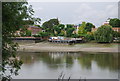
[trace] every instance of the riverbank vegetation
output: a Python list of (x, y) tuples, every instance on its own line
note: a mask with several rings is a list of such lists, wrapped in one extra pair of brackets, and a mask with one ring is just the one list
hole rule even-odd
[[(120, 26), (118, 22), (120, 21), (120, 20), (116, 18), (112, 19), (110, 19), (109, 24), (105, 24), (100, 26), (101, 27), (95, 28), (95, 25), (91, 24), (93, 23), (85, 22), (81, 22), (83, 23), (78, 25), (70, 24), (61, 24), (58, 19), (59, 18), (55, 19), (56, 18), (52, 19), (51, 19), (45, 22), (40, 26), (39, 27), (43, 30), (41, 31), (36, 35), (34, 35), (30, 34), (30, 31), (28, 31), (26, 32), (26, 36), (30, 36), (39, 37), (45, 38), (43, 37), (48, 38), (54, 36), (54, 37), (57, 36), (55, 37), (60, 36), (70, 38), (82, 38), (85, 42), (89, 42), (94, 40), (95, 41), (98, 43), (104, 43), (119, 42), (120, 36), (119, 28)], [(114, 28), (118, 27), (117, 28), (119, 29), (112, 29)], [(92, 30), (97, 29), (94, 31)]]

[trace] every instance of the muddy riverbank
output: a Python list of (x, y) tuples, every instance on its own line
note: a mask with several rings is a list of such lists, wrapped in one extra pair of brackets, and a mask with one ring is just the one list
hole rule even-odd
[(39, 42), (41, 43), (37, 43), (23, 44), (19, 44), (19, 47), (18, 51), (27, 52), (77, 52), (81, 51), (90, 52), (120, 52), (118, 50), (118, 46), (120, 46), (116, 43), (106, 44), (90, 43), (86, 43), (76, 44), (70, 45), (66, 44), (62, 44), (58, 43), (60, 44), (55, 43), (43, 42)]

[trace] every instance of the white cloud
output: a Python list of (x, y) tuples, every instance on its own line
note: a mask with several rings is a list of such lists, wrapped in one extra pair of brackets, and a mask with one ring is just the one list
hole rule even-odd
[(92, 5), (85, 3), (87, 4), (84, 3), (82, 4), (78, 7), (79, 8), (75, 10), (76, 15), (73, 17), (74, 23), (78, 24), (79, 23), (83, 21), (94, 23), (95, 23), (96, 26), (100, 26), (103, 22), (107, 20), (107, 18), (111, 17), (109, 18), (114, 17), (112, 18), (117, 17), (118, 17), (118, 10), (116, 9), (118, 9), (116, 4), (118, 3), (116, 3), (111, 5), (112, 4), (103, 5), (103, 8), (101, 7), (102, 5), (97, 7), (96, 5), (96, 7)]
[(83, 21), (90, 22), (94, 24), (98, 27), (99, 26), (110, 17), (110, 18), (112, 17), (113, 18), (118, 16), (118, 11), (117, 4), (119, 3), (115, 2), (117, 3), (113, 2), (115, 3), (109, 2), (111, 3), (107, 2), (102, 2), (104, 3), (100, 2), (101, 3), (97, 2), (92, 3), (90, 2), (82, 2), (76, 3), (78, 2), (71, 3), (65, 2), (67, 3), (62, 2), (64, 3), (57, 2), (59, 3), (55, 2), (57, 3), (50, 2), (52, 3), (44, 2), (45, 3), (37, 2), (29, 2), (32, 6), (33, 4), (33, 8), (35, 11), (35, 17), (38, 17), (42, 19), (43, 20), (40, 22), (44, 22), (52, 18), (56, 18), (58, 17), (64, 25), (65, 24), (79, 24)]

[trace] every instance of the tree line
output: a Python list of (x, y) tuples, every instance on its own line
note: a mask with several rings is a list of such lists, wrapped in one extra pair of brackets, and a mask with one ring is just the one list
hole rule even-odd
[(113, 41), (115, 38), (119, 40), (120, 36), (120, 33), (116, 31), (115, 31), (111, 28), (118, 27), (119, 29), (120, 25), (119, 23), (120, 21), (120, 20), (116, 18), (112, 19), (110, 19), (109, 24), (110, 25), (102, 25), (99, 27), (98, 27), (97, 31), (93, 32), (92, 29), (93, 28), (95, 28), (95, 24), (94, 26), (93, 24), (88, 22), (86, 23), (87, 22), (82, 22), (82, 24), (79, 24), (78, 29), (76, 28), (74, 24), (66, 24), (66, 25), (59, 23), (58, 17), (57, 19), (50, 19), (50, 20), (43, 23), (41, 27), (44, 31), (45, 30), (44, 32), (40, 32), (37, 36), (43, 36), (41, 37), (48, 36), (61, 36), (75, 38), (83, 37), (85, 41), (90, 41), (95, 40), (96, 42), (103, 43), (109, 43), (113, 42)]

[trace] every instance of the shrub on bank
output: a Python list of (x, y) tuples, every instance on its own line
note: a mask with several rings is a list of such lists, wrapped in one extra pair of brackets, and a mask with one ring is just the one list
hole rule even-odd
[(85, 39), (87, 40), (85, 41), (90, 41), (94, 40), (94, 36), (91, 32), (91, 34), (86, 34)]
[(39, 32), (38, 36), (39, 34), (39, 37), (46, 37), (50, 35), (46, 32)]
[(113, 41), (113, 33), (112, 26), (108, 25), (102, 25), (102, 26), (98, 28), (98, 30), (94, 33), (94, 37), (96, 41), (96, 42), (101, 43), (109, 43)]
[(26, 35), (24, 36), (31, 36), (32, 35), (32, 31), (28, 30), (26, 30)]

